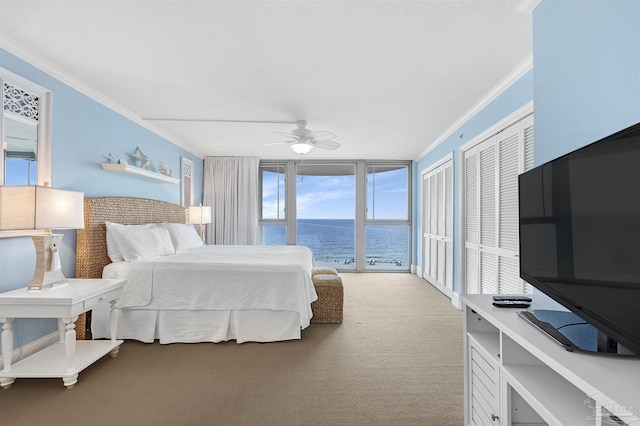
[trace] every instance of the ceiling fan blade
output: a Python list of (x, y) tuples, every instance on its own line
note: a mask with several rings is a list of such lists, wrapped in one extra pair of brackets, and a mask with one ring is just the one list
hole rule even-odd
[(335, 150), (340, 147), (340, 143), (333, 141), (323, 140), (325, 141), (310, 141), (310, 142), (313, 146), (318, 148), (331, 150)]
[[(335, 150), (340, 147), (340, 143), (331, 140), (337, 137), (335, 134), (329, 131), (317, 131), (313, 132), (306, 128), (306, 121), (296, 121), (297, 128), (290, 133), (275, 131), (273, 133), (283, 136), (291, 140), (284, 142), (277, 142), (264, 144), (263, 146), (274, 145), (285, 143), (290, 143), (292, 148), (303, 148), (303, 144), (309, 147), (316, 147), (320, 149)], [(298, 149), (293, 149), (300, 153)], [(304, 151), (305, 154), (308, 151)]]
[(275, 131), (273, 133), (290, 138), (297, 140), (300, 138), (290, 133)]
[(336, 135), (329, 131), (314, 131), (307, 135), (307, 138), (318, 141), (323, 140), (328, 140), (336, 138)]
[(284, 144), (294, 143), (294, 141), (277, 141), (279, 142), (274, 142), (262, 144), (262, 146), (271, 146), (275, 145)]

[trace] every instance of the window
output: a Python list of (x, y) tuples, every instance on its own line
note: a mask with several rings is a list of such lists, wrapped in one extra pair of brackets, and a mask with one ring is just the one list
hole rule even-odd
[[(2, 95), (2, 118), (0, 122), (0, 138), (2, 142), (2, 149), (0, 159), (0, 185), (40, 185), (51, 184), (51, 161), (50, 157), (51, 139), (51, 108), (52, 92), (45, 89), (3, 68), (0, 68), (0, 91)], [(42, 231), (0, 231), (0, 238), (18, 236), (31, 235)]]
[(367, 165), (367, 220), (383, 220), (407, 221), (409, 215), (408, 192), (409, 181), (408, 166), (389, 165), (372, 163)]
[(365, 243), (365, 269), (391, 269), (408, 270), (410, 266), (409, 254), (410, 250), (409, 201), (409, 189), (410, 183), (409, 166), (405, 164), (383, 163), (367, 163), (366, 167), (367, 179), (367, 205)]
[(296, 165), (296, 244), (309, 247), (312, 251), (317, 265), (334, 267), (346, 270), (352, 270), (356, 269), (355, 213), (356, 169), (355, 164), (309, 164), (305, 163)]
[(261, 203), (260, 207), (261, 215), (260, 223), (261, 227), (261, 240), (264, 245), (287, 245), (287, 239), (286, 231), (285, 198), (286, 193), (285, 182), (285, 178), (286, 164), (280, 163), (261, 163), (260, 168), (260, 185)]
[(410, 162), (397, 162), (379, 163), (360, 161), (343, 161), (331, 162), (316, 160), (292, 161), (263, 161), (260, 166), (261, 192), (261, 227), (262, 243), (266, 245), (281, 244), (296, 244), (308, 246), (313, 252), (317, 263), (334, 267), (340, 270), (383, 270), (406, 271), (410, 270), (410, 237), (411, 233), (410, 210)]
[(46, 181), (51, 184), (50, 173), (51, 108), (51, 92), (0, 67), (0, 86), (2, 94), (3, 114), (0, 124), (0, 134), (3, 140), (3, 153), (0, 163), (0, 185), (44, 185)]
[(273, 165), (265, 165), (260, 168), (261, 175), (262, 197), (261, 215), (263, 219), (279, 221), (285, 219), (285, 164), (275, 164)]
[(32, 158), (24, 156), (12, 156), (10, 152), (6, 152), (5, 167), (5, 185), (37, 185), (37, 164), (35, 158)]

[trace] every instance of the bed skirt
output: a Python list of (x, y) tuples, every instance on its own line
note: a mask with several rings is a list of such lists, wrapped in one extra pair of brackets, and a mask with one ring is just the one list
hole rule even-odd
[[(243, 310), (163, 310), (129, 309), (117, 309), (118, 321), (117, 339), (132, 339), (147, 343), (151, 343), (158, 339), (161, 344), (179, 343), (218, 342), (235, 340), (239, 343), (250, 342), (268, 342), (301, 339), (300, 313), (291, 311), (277, 311), (265, 309)], [(93, 339), (110, 338), (109, 319), (109, 304), (103, 304), (92, 311), (91, 330)]]

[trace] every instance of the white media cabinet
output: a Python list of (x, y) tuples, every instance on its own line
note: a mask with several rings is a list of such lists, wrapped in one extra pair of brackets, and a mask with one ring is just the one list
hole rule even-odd
[[(536, 425), (543, 424), (567, 426), (574, 425), (640, 425), (640, 358), (569, 352), (537, 328), (518, 316), (517, 312), (523, 308), (498, 308), (493, 306), (491, 295), (466, 295), (463, 300), (464, 320), (465, 376), (465, 425)], [(545, 310), (544, 300), (535, 296), (531, 308)]]

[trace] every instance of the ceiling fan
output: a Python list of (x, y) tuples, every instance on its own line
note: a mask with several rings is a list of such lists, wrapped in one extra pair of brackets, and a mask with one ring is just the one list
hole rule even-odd
[(340, 147), (340, 143), (330, 140), (336, 138), (336, 135), (328, 131), (312, 131), (306, 128), (307, 122), (304, 120), (298, 120), (296, 123), (297, 128), (288, 133), (282, 132), (273, 132), (275, 133), (291, 139), (291, 140), (282, 141), (264, 144), (263, 146), (266, 146), (282, 144), (289, 144), (292, 150), (299, 154), (306, 154), (314, 148), (334, 150)]

